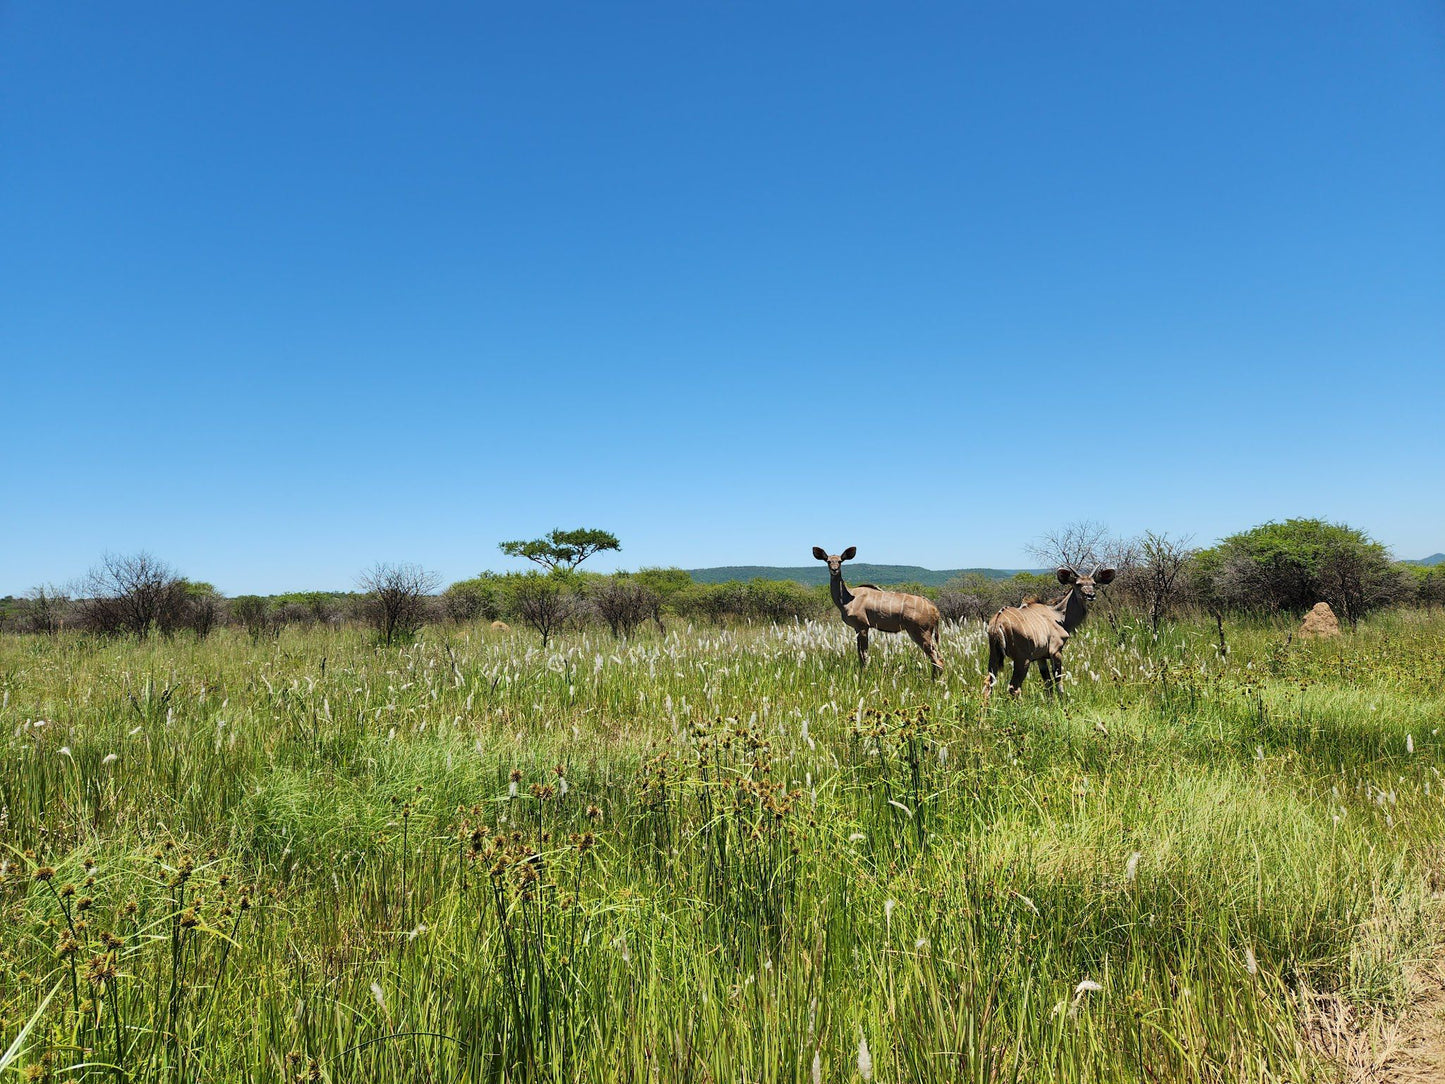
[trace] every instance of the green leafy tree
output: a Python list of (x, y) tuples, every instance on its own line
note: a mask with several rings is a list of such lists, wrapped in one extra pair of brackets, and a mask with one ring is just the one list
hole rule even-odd
[(1353, 627), (1370, 610), (1402, 601), (1408, 594), (1403, 578), (1384, 547), (1359, 529), (1318, 519), (1291, 519), (1282, 523), (1268, 522), (1227, 538), (1197, 556), (1196, 586), (1203, 601), (1213, 609), (1302, 613), (1321, 600), (1326, 602)]
[(442, 609), (451, 620), (461, 623), (477, 620), (495, 621), (500, 615), (501, 608), (502, 578), (490, 573), (485, 573), (481, 576), (453, 583), (441, 595)]
[(243, 627), (254, 642), (259, 641), (262, 635), (274, 628), (271, 619), (271, 607), (267, 598), (255, 595), (242, 595), (230, 600), (230, 612), (232, 619)]
[(571, 530), (555, 529), (542, 538), (525, 541), (509, 541), (498, 544), (501, 551), (508, 556), (525, 558), (546, 568), (549, 572), (574, 570), (584, 561), (596, 553), (604, 551), (621, 551), (620, 543), (616, 536), (607, 531), (586, 528)]
[(322, 591), (308, 591), (304, 592), (292, 592), (281, 596), (280, 601), (285, 604), (294, 605), (304, 612), (309, 620), (322, 624), (329, 623), (336, 611), (336, 597), (334, 593)]
[(1402, 577), (1412, 585), (1414, 600), (1428, 611), (1438, 605), (1445, 604), (1445, 566), (1431, 566), (1412, 564), (1402, 566), (1401, 571)]
[(195, 632), (200, 639), (205, 639), (220, 621), (223, 598), (211, 583), (192, 581), (183, 581), (185, 594), (185, 621)]
[(634, 580), (653, 589), (665, 600), (693, 585), (694, 581), (686, 571), (680, 568), (670, 567), (666, 568), (644, 568), (629, 574)]
[(676, 611), (673, 600), (693, 585), (692, 577), (684, 570), (676, 567), (661, 568), (643, 568), (629, 575), (637, 582), (651, 590), (652, 608), (649, 616), (660, 632), (664, 632), (663, 613), (665, 607)]

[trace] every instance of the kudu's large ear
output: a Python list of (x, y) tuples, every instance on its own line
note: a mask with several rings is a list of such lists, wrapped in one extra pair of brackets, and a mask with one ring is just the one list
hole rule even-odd
[(812, 549), (812, 553), (815, 558), (821, 561), (825, 561), (829, 558), (827, 553), (821, 546), (814, 546)]
[(1078, 578), (1077, 574), (1073, 569), (1066, 566), (1060, 566), (1056, 572), (1057, 578), (1061, 584), (1070, 585), (1076, 583)]
[(1117, 571), (1113, 568), (1103, 568), (1096, 571), (1093, 576), (1094, 581), (1100, 585), (1108, 585), (1115, 577)]
[(856, 547), (850, 546), (841, 553), (841, 560), (845, 561), (853, 559), (856, 555)]

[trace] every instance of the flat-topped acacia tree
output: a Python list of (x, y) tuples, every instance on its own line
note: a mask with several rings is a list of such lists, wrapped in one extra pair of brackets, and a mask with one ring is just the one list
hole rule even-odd
[(605, 551), (620, 551), (620, 542), (616, 536), (604, 530), (579, 528), (572, 530), (554, 529), (542, 538), (528, 541), (509, 541), (498, 544), (501, 551), (509, 556), (525, 558), (545, 568), (550, 572), (570, 572), (595, 553)]
[(572, 574), (582, 562), (598, 552), (620, 550), (620, 541), (608, 531), (584, 528), (565, 530), (558, 528), (539, 539), (502, 542), (498, 548), (508, 556), (523, 557), (546, 569), (546, 573), (534, 572), (507, 578), (512, 610), (540, 634), (545, 649), (554, 632), (562, 628), (576, 611), (579, 600)]

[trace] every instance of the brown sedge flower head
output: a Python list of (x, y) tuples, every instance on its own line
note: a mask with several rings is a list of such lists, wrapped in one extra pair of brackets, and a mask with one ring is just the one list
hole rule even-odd
[(34, 880), (41, 882), (47, 882), (53, 879), (56, 872), (53, 867), (47, 866), (40, 866), (34, 870), (33, 876)]
[(86, 978), (93, 986), (99, 986), (112, 982), (118, 973), (117, 963), (113, 952), (107, 952), (90, 957), (86, 967)]

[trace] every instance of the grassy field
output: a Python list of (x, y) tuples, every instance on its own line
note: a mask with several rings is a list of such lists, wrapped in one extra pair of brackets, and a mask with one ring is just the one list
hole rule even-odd
[(1432, 895), (1442, 872), (1445, 619), (1393, 613), (1334, 643), (1286, 643), (1288, 625), (1233, 627), (1224, 659), (1211, 626), (1179, 626), (1159, 635), (1097, 619), (1071, 644), (1063, 703), (1046, 702), (1035, 672), (1017, 703), (1000, 696), (981, 718), (982, 627), (944, 630), (948, 679), (934, 683), (911, 643), (881, 636), (862, 675), (842, 623), (730, 630), (678, 628), (624, 645), (595, 634), (569, 634), (543, 654), (524, 633), (436, 627), (405, 648), (379, 649), (361, 631), (294, 630), (259, 645), (228, 629), (203, 642), (3, 637), (0, 655), (0, 1076), (56, 1081), (511, 1080), (755, 1081), (1330, 1080), (1339, 1074), (1314, 1041), (1324, 1005), (1349, 1004), (1364, 1025), (1400, 1010), (1409, 968), (1442, 941)]

